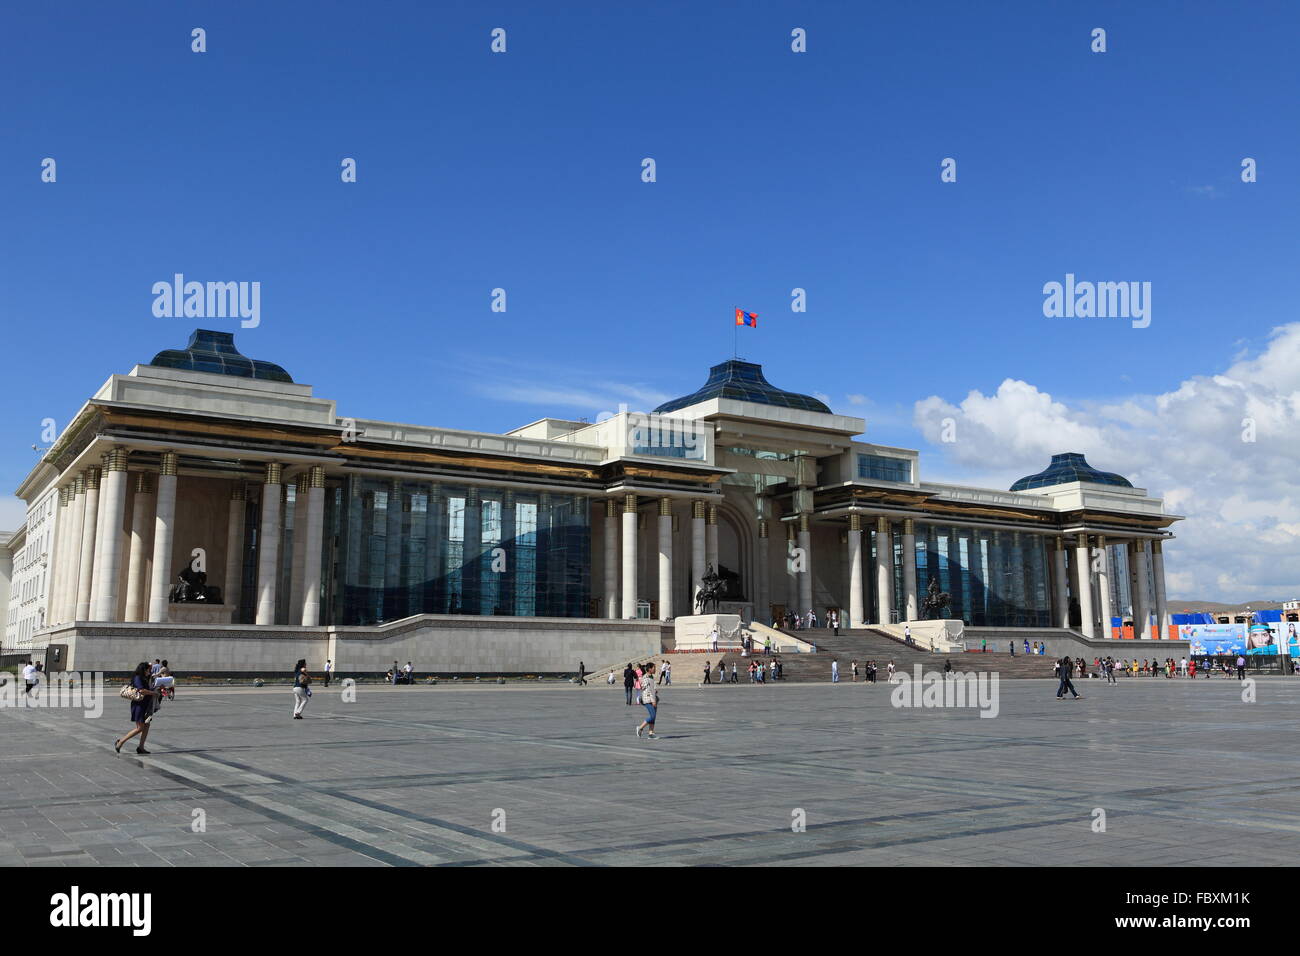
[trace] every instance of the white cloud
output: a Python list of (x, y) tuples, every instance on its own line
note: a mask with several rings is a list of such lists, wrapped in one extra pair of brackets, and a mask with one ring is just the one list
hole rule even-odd
[(847, 400), (850, 405), (859, 406), (867, 404), (867, 400), (865, 395), (855, 393), (847, 395)]
[[(1166, 548), (1167, 581), (1172, 606), (1178, 597), (1231, 601), (1300, 598), (1300, 458), (1291, 452), (1293, 435), (1300, 433), (1300, 322), (1274, 329), (1267, 346), (1257, 355), (1239, 354), (1223, 371), (1190, 377), (1165, 394), (1132, 395), (1118, 402), (1065, 401), (1021, 380), (1006, 379), (992, 396), (974, 390), (957, 404), (935, 395), (914, 403), (913, 422), (940, 455), (940, 467), (927, 467), (926, 478), (1007, 487), (1018, 477), (1043, 469), (1052, 453), (1083, 452), (1094, 467), (1120, 473), (1165, 502), (1166, 510), (1188, 518), (1173, 527), (1178, 538)], [(944, 417), (956, 420), (956, 442), (940, 442)], [(1249, 428), (1242, 420), (1252, 420), (1256, 441), (1242, 441)]]

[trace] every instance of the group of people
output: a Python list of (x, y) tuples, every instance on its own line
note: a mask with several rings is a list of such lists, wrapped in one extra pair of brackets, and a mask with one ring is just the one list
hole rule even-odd
[[(864, 682), (876, 683), (878, 671), (878, 666), (875, 660), (868, 660), (861, 666)], [(850, 663), (851, 678), (853, 682), (857, 682), (859, 678), (860, 665), (858, 660), (854, 659)], [(832, 660), (832, 682), (839, 682), (838, 660)], [(888, 664), (888, 675), (893, 676), (895, 666), (891, 659)]]
[[(783, 664), (779, 656), (773, 656), (768, 662), (759, 662), (751, 659), (747, 666), (749, 683), (765, 684), (769, 679), (775, 681), (783, 678)], [(738, 663), (734, 659), (731, 663), (729, 678), (725, 660), (721, 659), (716, 664), (717, 677), (714, 681), (714, 664), (706, 659), (703, 666), (702, 685), (707, 684), (739, 683)], [(742, 652), (742, 657), (748, 656)]]
[(130, 718), (133, 728), (128, 734), (115, 740), (114, 748), (119, 754), (124, 744), (134, 738), (139, 738), (135, 752), (141, 755), (150, 754), (145, 745), (153, 719), (160, 710), (163, 700), (175, 700), (174, 680), (167, 661), (157, 657), (152, 664), (146, 661), (139, 662), (134, 670), (129, 683), (124, 689), (123, 695), (130, 702)]
[[(1216, 669), (1229, 678), (1234, 672), (1234, 666), (1225, 660), (1217, 663), (1207, 655), (1200, 662), (1194, 657), (1155, 659), (1125, 659), (1117, 661), (1112, 657), (1094, 659), (1094, 666), (1112, 683), (1116, 672), (1135, 677), (1143, 676), (1172, 678), (1183, 677), (1195, 679), (1199, 672), (1208, 678)], [(1245, 679), (1246, 658), (1239, 654), (1235, 662), (1235, 672), (1238, 679)]]
[(402, 684), (411, 684), (414, 682), (412, 662), (408, 661), (404, 666), (399, 666), (398, 661), (394, 660), (392, 666), (385, 674), (385, 681), (393, 685)]
[(636, 727), (636, 737), (641, 738), (644, 730), (646, 738), (655, 739), (655, 724), (660, 696), (659, 688), (666, 685), (671, 685), (671, 665), (667, 661), (657, 675), (657, 669), (654, 661), (639, 664), (628, 663), (623, 673), (627, 706), (631, 706), (634, 702), (646, 708), (646, 718)]

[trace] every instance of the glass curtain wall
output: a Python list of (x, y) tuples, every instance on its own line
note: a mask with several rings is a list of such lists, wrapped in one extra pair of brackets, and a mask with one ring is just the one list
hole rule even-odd
[[(947, 615), (973, 626), (1050, 627), (1050, 604), (1048, 580), (1048, 554), (1043, 536), (1027, 532), (930, 525), (919, 525), (916, 530), (917, 547), (916, 556), (918, 597), (922, 600), (932, 578), (937, 580), (940, 589), (950, 595)], [(903, 600), (900, 585), (896, 607), (901, 613)]]
[(351, 476), (334, 496), (327, 496), (327, 526), (337, 531), (337, 558), (330, 587), (331, 624), (370, 625), (422, 613), (556, 617), (579, 617), (588, 614), (590, 583), (590, 501), (585, 495), (524, 493), (492, 488)]

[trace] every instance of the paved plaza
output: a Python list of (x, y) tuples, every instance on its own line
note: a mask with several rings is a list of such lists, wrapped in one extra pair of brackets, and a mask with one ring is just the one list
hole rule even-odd
[[(643, 708), (625, 706), (621, 686), (360, 686), (354, 703), (318, 685), (303, 721), (292, 720), (289, 688), (181, 689), (154, 722), (148, 758), (111, 750), (112, 739), (129, 729), (126, 702), (113, 695), (99, 720), (68, 710), (0, 710), (0, 864), (41, 866), (560, 865), (1294, 865), (1300, 825), (1300, 747), (1295, 739), (1300, 680), (1261, 678), (1255, 703), (1243, 703), (1237, 680), (1127, 679), (1112, 687), (1079, 681), (1085, 700), (1056, 701), (1054, 681), (1003, 681), (997, 718), (979, 718), (977, 710), (893, 708), (888, 685), (674, 686), (665, 692), (657, 741), (633, 737)], [(1105, 833), (1092, 832), (1095, 807), (1105, 811)], [(804, 833), (791, 828), (799, 809), (807, 816)]]

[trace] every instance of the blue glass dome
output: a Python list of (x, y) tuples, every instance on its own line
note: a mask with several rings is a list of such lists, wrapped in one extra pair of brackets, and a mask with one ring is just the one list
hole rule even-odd
[(294, 381), (280, 365), (245, 357), (235, 347), (232, 333), (198, 329), (191, 334), (188, 346), (182, 350), (165, 350), (157, 354), (149, 364), (153, 366), (197, 371), (289, 383)]
[(1010, 490), (1015, 491), (1052, 486), (1072, 482), (1085, 482), (1124, 487), (1132, 487), (1132, 483), (1119, 474), (1099, 471), (1088, 464), (1083, 453), (1063, 453), (1053, 455), (1049, 466), (1039, 473), (1021, 478), (1012, 485)]
[(734, 359), (712, 367), (707, 381), (701, 388), (692, 394), (663, 403), (653, 411), (660, 413), (670, 412), (711, 399), (721, 398), (832, 414), (827, 405), (813, 397), (777, 389), (765, 379), (760, 365)]

